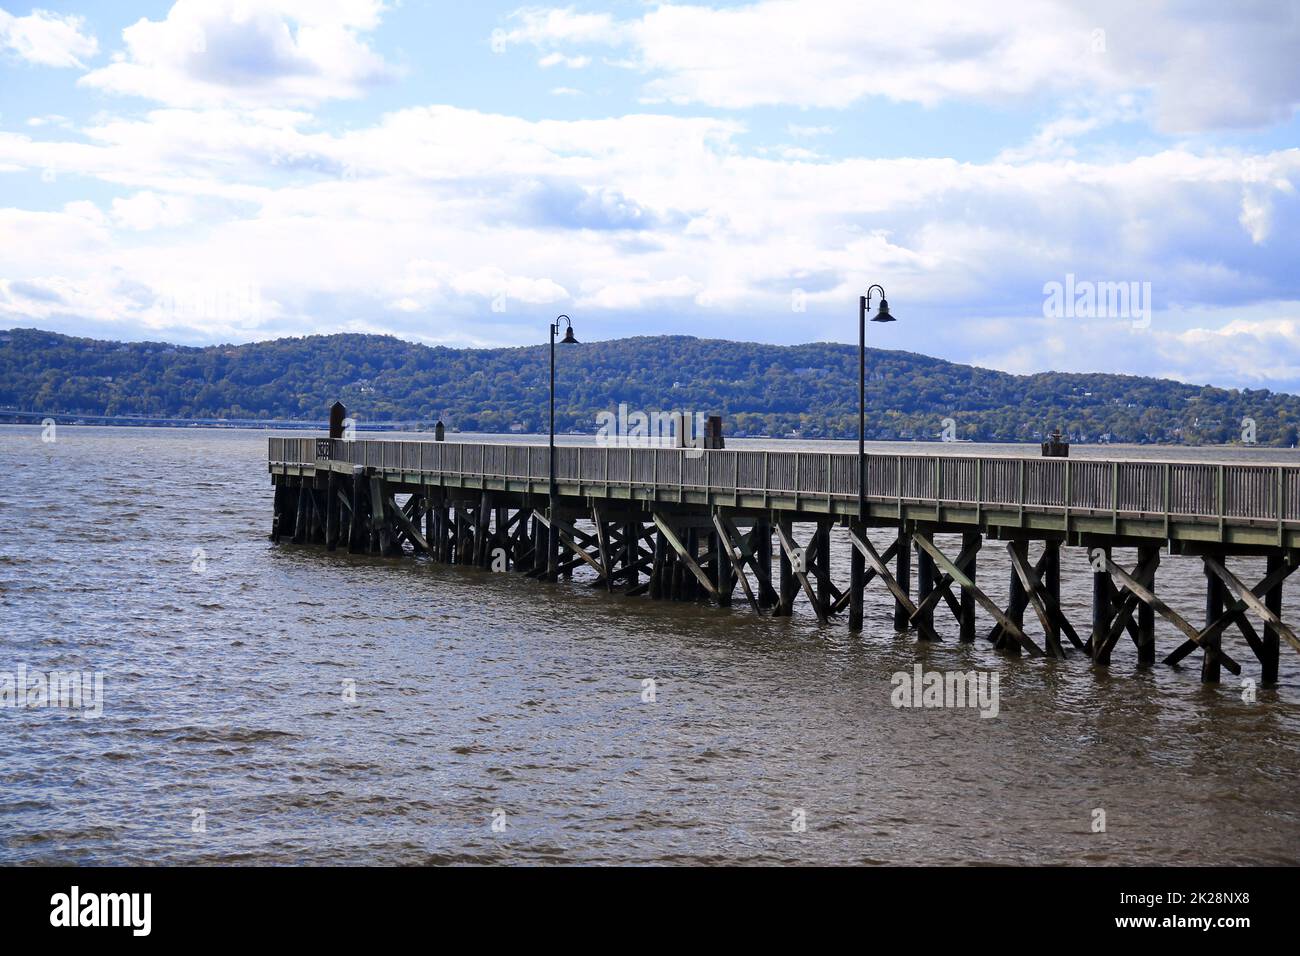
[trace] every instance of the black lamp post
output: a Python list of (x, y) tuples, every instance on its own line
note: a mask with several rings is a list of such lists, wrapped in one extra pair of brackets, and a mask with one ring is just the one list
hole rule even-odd
[(561, 327), (561, 319), (567, 327), (561, 344), (579, 344), (573, 333), (571, 321), (567, 315), (560, 315), (549, 325), (550, 337), (549, 435), (549, 515), (547, 569), (548, 580), (555, 580), (557, 574), (559, 537), (555, 524), (557, 508), (557, 488), (555, 458), (555, 353), (556, 337)]
[(859, 362), (859, 391), (860, 405), (858, 447), (858, 467), (859, 479), (858, 502), (858, 514), (860, 521), (866, 518), (865, 499), (866, 472), (865, 463), (865, 346), (866, 315), (870, 306), (872, 291), (878, 289), (881, 297), (878, 313), (870, 319), (874, 322), (892, 322), (897, 320), (890, 314), (884, 288), (874, 283), (859, 300), (859, 343), (860, 347)]

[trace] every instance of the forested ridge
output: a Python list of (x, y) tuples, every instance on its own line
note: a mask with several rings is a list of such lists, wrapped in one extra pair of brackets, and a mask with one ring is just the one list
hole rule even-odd
[[(54, 414), (143, 415), (172, 418), (323, 419), (329, 404), (339, 398), (359, 421), (426, 423), (442, 418), (452, 430), (545, 432), (548, 348), (457, 349), (419, 345), (386, 335), (337, 334), (198, 348), (151, 342), (124, 343), (71, 337), (32, 329), (0, 331), (0, 409)], [(1289, 446), (1296, 443), (1300, 398), (1282, 393), (1197, 386), (1154, 378), (1098, 373), (1007, 374), (912, 353), (872, 349), (868, 355), (868, 436), (874, 439), (937, 439), (949, 418), (960, 440), (1036, 441), (1056, 426), (1075, 442), (1214, 443), (1242, 441), (1243, 419), (1253, 419), (1258, 443)], [(622, 339), (558, 348), (557, 428), (562, 431), (594, 432), (597, 414), (626, 403), (631, 411), (676, 410), (724, 415), (728, 435), (850, 438), (857, 435), (857, 347), (825, 343), (785, 346), (671, 336)]]

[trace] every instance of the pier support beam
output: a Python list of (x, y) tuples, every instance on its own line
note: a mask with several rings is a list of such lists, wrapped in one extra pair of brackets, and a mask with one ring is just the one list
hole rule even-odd
[(326, 489), (326, 520), (325, 543), (328, 550), (332, 551), (336, 550), (339, 536), (340, 506), (338, 498), (338, 482), (336, 474), (331, 470), (327, 476)]
[[(903, 597), (910, 597), (911, 563), (911, 545), (910, 538), (906, 530), (901, 525), (898, 531), (895, 582)], [(898, 599), (896, 595), (894, 618), (894, 628), (896, 632), (904, 632), (908, 630), (911, 603)]]
[[(858, 633), (863, 630), (866, 559), (862, 552), (850, 544), (849, 619), (848, 628), (851, 633)], [(860, 523), (854, 523), (851, 527), (850, 534), (865, 538), (866, 530)]]
[(960, 596), (959, 641), (966, 643), (975, 642), (976, 632), (976, 620), (975, 616), (977, 577), (977, 554), (982, 546), (983, 536), (979, 531), (969, 532), (962, 533), (962, 551), (972, 553), (966, 569), (966, 574), (972, 585), (961, 587)]
[[(1206, 636), (1200, 643), (1205, 650), (1202, 659), (1201, 679), (1203, 683), (1218, 683), (1221, 678), (1221, 662), (1219, 652), (1222, 638), (1220, 633)], [(1207, 627), (1212, 624), (1223, 614), (1225, 592), (1223, 582), (1206, 566), (1205, 575), (1207, 580), (1205, 610), (1205, 619)]]
[[(1280, 629), (1272, 624), (1265, 624), (1260, 654), (1261, 668), (1261, 684), (1267, 686), (1277, 684), (1279, 673)], [(1264, 602), (1268, 611), (1279, 618), (1282, 610), (1282, 587), (1280, 583), (1265, 593)], [(1286, 563), (1282, 554), (1270, 554), (1267, 559), (1266, 576), (1270, 578), (1284, 572)]]
[[(1148, 602), (1141, 602), (1137, 609), (1137, 631), (1134, 637), (1138, 652), (1138, 667), (1147, 667), (1154, 666), (1156, 658), (1155, 629), (1154, 631), (1155, 610)], [(1154, 547), (1143, 547), (1138, 549), (1138, 560), (1139, 566), (1149, 563), (1159, 564), (1159, 549)]]
[[(933, 634), (933, 602), (926, 603), (935, 588), (936, 570), (934, 559), (918, 540), (917, 563), (917, 603), (921, 620), (929, 626), (928, 632)], [(915, 536), (932, 545), (933, 537), (929, 531), (918, 531)], [(927, 629), (922, 628), (919, 635), (920, 639), (926, 639)]]

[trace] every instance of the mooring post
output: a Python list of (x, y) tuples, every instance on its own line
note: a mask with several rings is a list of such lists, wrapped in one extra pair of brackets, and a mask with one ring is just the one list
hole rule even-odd
[[(896, 582), (902, 592), (910, 594), (911, 566), (911, 543), (905, 527), (900, 526), (898, 530), (898, 542), (896, 561)], [(896, 599), (895, 601), (894, 626), (896, 632), (904, 632), (908, 629), (910, 613), (905, 605)]]
[[(975, 613), (976, 601), (974, 588), (961, 587), (960, 596), (959, 641), (969, 643), (974, 642), (976, 638), (976, 624)], [(972, 557), (965, 572), (971, 583), (977, 587), (977, 552), (982, 546), (982, 533), (978, 531), (963, 532), (962, 551), (972, 551)]]
[[(865, 557), (856, 546), (850, 545), (850, 563), (849, 632), (858, 634), (863, 628), (863, 604), (865, 585)], [(851, 533), (865, 539), (867, 529), (859, 522), (855, 522), (851, 524)]]
[[(1155, 636), (1155, 609), (1145, 601), (1140, 601), (1137, 606), (1137, 629), (1136, 640), (1138, 647), (1138, 664), (1142, 667), (1154, 666), (1156, 659)], [(1143, 546), (1138, 549), (1138, 568), (1142, 567), (1153, 559), (1158, 560), (1158, 546)], [(1155, 580), (1153, 576), (1150, 586), (1151, 591), (1155, 592)]]
[[(1279, 673), (1280, 634), (1277, 629), (1266, 623), (1262, 638), (1261, 655), (1261, 685), (1277, 684)], [(1265, 607), (1280, 618), (1283, 595), (1282, 584), (1278, 583), (1275, 587), (1264, 595)], [(1285, 562), (1284, 554), (1278, 553), (1269, 553), (1266, 563), (1266, 576), (1271, 575), (1280, 570)]]
[[(933, 591), (937, 575), (934, 559), (924, 548), (919, 548), (917, 554), (917, 604), (920, 605)], [(933, 625), (933, 608), (928, 608), (920, 616), (925, 625)], [(933, 534), (926, 531), (917, 533), (928, 543), (933, 543)], [(919, 632), (919, 639), (927, 639), (927, 634), (932, 632), (923, 627)]]
[[(1213, 574), (1207, 566), (1204, 570), (1207, 581), (1206, 588), (1206, 625), (1211, 624), (1223, 614), (1224, 606), (1225, 588), (1223, 582), (1217, 575)], [(1221, 657), (1216, 653), (1221, 645), (1221, 632), (1211, 637), (1207, 637), (1203, 644), (1204, 650), (1202, 656), (1202, 683), (1218, 683), (1221, 678)], [(1222, 556), (1216, 554), (1214, 559), (1222, 562)]]

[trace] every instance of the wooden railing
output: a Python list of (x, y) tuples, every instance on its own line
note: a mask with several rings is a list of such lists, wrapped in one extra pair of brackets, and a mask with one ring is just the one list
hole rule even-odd
[[(867, 459), (867, 499), (908, 504), (1011, 506), (1043, 511), (1107, 512), (1127, 516), (1164, 516), (1283, 522), (1300, 520), (1300, 467), (1273, 465), (902, 454), (870, 454)], [(556, 449), (557, 480), (564, 483), (856, 499), (858, 491), (857, 455), (827, 452), (562, 446)], [(351, 441), (274, 437), (267, 439), (270, 464), (311, 465), (323, 459), (393, 471), (500, 479), (545, 480), (548, 474), (548, 447), (540, 445), (376, 440)]]

